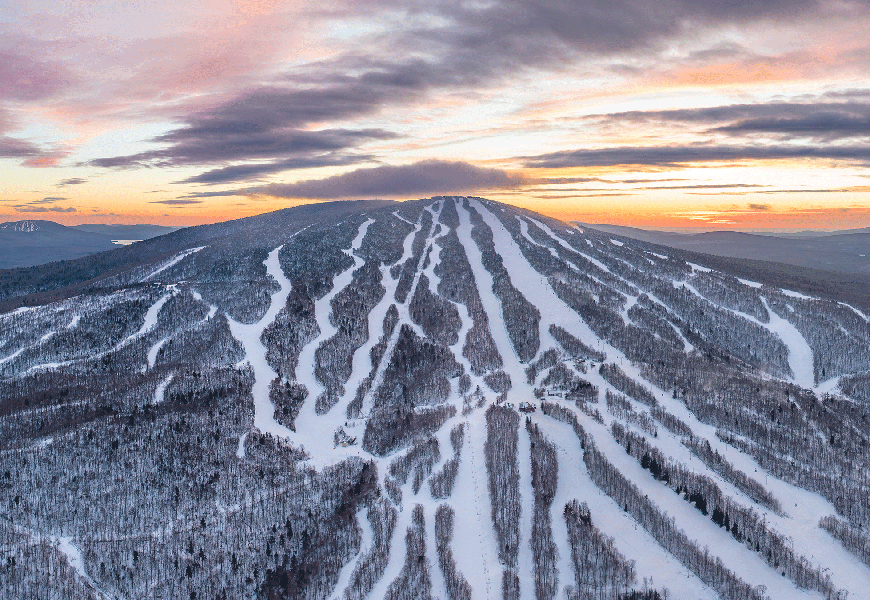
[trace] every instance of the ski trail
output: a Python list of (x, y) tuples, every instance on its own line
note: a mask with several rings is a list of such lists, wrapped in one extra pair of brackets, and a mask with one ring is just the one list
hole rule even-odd
[(486, 421), (480, 414), (468, 421), (466, 429), (460, 465), (452, 497), (455, 512), (452, 548), (457, 565), (471, 586), (473, 598), (492, 600), (501, 597), (501, 566), (498, 559), (498, 545), (489, 511), (491, 504), (488, 488), (488, 479), (484, 455), (484, 442), (486, 438)]
[[(352, 282), (354, 272), (364, 264), (364, 260), (355, 254), (361, 246), (368, 228), (374, 221), (368, 218), (360, 227), (349, 249), (343, 250), (355, 263), (334, 277), (331, 291), (315, 302), (315, 316), (320, 332), (318, 336), (303, 347), (300, 353), (295, 374), (296, 381), (304, 385), (308, 391), (308, 395), (295, 420), (296, 435), (294, 435), (295, 442), (302, 445), (314, 464), (323, 464), (334, 452), (333, 432), (344, 424), (346, 419), (346, 412), (335, 411), (335, 407), (324, 415), (318, 415), (316, 409), (317, 399), (326, 389), (315, 376), (316, 352), (320, 345), (334, 336), (338, 330), (330, 321), (332, 310), (331, 301)], [(374, 331), (380, 331), (379, 324)], [(369, 336), (374, 332), (370, 329)]]
[[(427, 240), (416, 267), (411, 286), (403, 304), (396, 303), (399, 319), (389, 339), (384, 353), (378, 366), (370, 388), (364, 397), (360, 414), (365, 419), (370, 415), (375, 393), (382, 383), (386, 370), (390, 363), (397, 343), (402, 325), (407, 324), (421, 337), (425, 338), (425, 335), (410, 317), (408, 309), (409, 304), (415, 293), (420, 277), (423, 263), (433, 241), (433, 235), (440, 209), (437, 216), (430, 206), (425, 208), (433, 215), (433, 222), (428, 233)], [(397, 264), (401, 264), (412, 255), (412, 246), (414, 238), (410, 236), (406, 239), (405, 251), (402, 258)], [(420, 221), (416, 226), (414, 236), (422, 229), (422, 212)], [(398, 279), (391, 284), (394, 290), (398, 283)]]
[[(414, 223), (399, 214), (398, 211), (393, 211), (392, 215), (396, 217), (398, 219), (410, 225), (415, 226), (416, 226), (416, 223)], [(401, 264), (401, 260), (400, 263), (398, 264)]]
[(199, 247), (193, 248), (180, 252), (163, 265), (150, 273), (150, 274), (139, 281), (142, 283), (147, 282), (160, 273), (174, 266), (187, 257), (206, 248), (208, 246), (203, 246)]
[(585, 430), (593, 439), (598, 449), (625, 478), (633, 483), (661, 510), (666, 509), (669, 515), (675, 518), (677, 526), (700, 547), (711, 546), (710, 554), (719, 557), (725, 565), (744, 580), (754, 585), (763, 584), (772, 598), (819, 598), (819, 593), (797, 588), (793, 581), (782, 576), (765, 562), (759, 555), (736, 540), (688, 502), (681, 501), (675, 493), (657, 481), (613, 439), (607, 427), (598, 423), (581, 412), (571, 409)]
[[(716, 434), (716, 427), (702, 422), (682, 403), (649, 382), (641, 375), (639, 370), (613, 348), (611, 363), (618, 361), (623, 371), (638, 383), (650, 390), (664, 409), (687, 424), (698, 438), (708, 441), (713, 449), (729, 461), (732, 466), (758, 481), (780, 502), (784, 514), (780, 516), (757, 504), (756, 509), (778, 531), (792, 539), (796, 553), (802, 555), (817, 565), (816, 557), (824, 558), (826, 568), (830, 569), (834, 586), (850, 591), (850, 597), (862, 597), (870, 587), (870, 568), (853, 555), (844, 549), (842, 545), (817, 526), (820, 515), (837, 514), (835, 507), (822, 496), (784, 481), (771, 474), (758, 464), (753, 457), (720, 440)], [(718, 481), (719, 477), (696, 459), (690, 457), (687, 463), (705, 471), (708, 476)], [(589, 381), (600, 387), (607, 384), (597, 373), (589, 372)]]
[(246, 324), (235, 321), (227, 314), (227, 320), (233, 337), (243, 345), (246, 355), (242, 362), (248, 361), (254, 373), (254, 382), (252, 389), (255, 413), (253, 425), (262, 432), (285, 438), (293, 435), (289, 429), (274, 419), (274, 408), (269, 395), (270, 384), (278, 376), (266, 359), (266, 349), (261, 340), (262, 333), (274, 320), (278, 313), (286, 304), (291, 288), (291, 283), (280, 267), (279, 255), (282, 245), (271, 251), (264, 262), (268, 274), (279, 284), (279, 290), (271, 295), (270, 306), (260, 320), (252, 324)]
[(153, 399), (152, 404), (156, 405), (161, 403), (164, 399), (164, 394), (166, 389), (173, 379), (175, 374), (170, 374), (158, 385), (155, 391)]
[[(430, 566), (431, 595), (433, 599), (441, 599), (448, 600), (445, 581), (438, 557), (435, 532), (435, 514), (438, 504), (433, 501), (423, 503), (425, 511), (425, 523), (426, 559)], [(429, 487), (424, 482), (422, 490)]]
[[(387, 564), (381, 577), (366, 597), (375, 600), (385, 599), (388, 588), (397, 577), (398, 578), (405, 563), (407, 551), (406, 535), (408, 530), (412, 525), (412, 507), (404, 507), (400, 505), (390, 544), (390, 553)], [(410, 484), (402, 487), (403, 499), (411, 491)]]
[(675, 287), (683, 287), (709, 304), (740, 317), (768, 330), (780, 339), (788, 351), (788, 363), (792, 373), (791, 381), (804, 388), (812, 390), (815, 386), (815, 376), (813, 352), (803, 336), (795, 326), (772, 310), (763, 296), (758, 296), (769, 314), (769, 321), (765, 323), (746, 313), (720, 305), (710, 300), (692, 285), (684, 281), (680, 282), (673, 282)]
[(765, 298), (760, 298), (769, 316), (769, 322), (765, 327), (779, 337), (787, 347), (789, 351), (788, 361), (794, 377), (794, 382), (804, 388), (812, 389), (815, 385), (814, 363), (812, 350), (799, 330), (787, 320), (779, 316), (775, 311), (771, 310)]
[[(551, 510), (554, 537), (559, 553), (559, 586), (561, 590), (575, 582), (566, 522), (563, 515), (564, 506), (575, 499), (587, 503), (590, 508), (593, 525), (604, 534), (614, 538), (615, 547), (627, 559), (635, 562), (637, 578), (651, 577), (667, 586), (673, 599), (718, 600), (718, 594), (706, 585), (665, 549), (612, 499), (599, 489), (590, 478), (582, 458), (584, 452), (576, 435), (569, 425), (549, 418), (545, 424), (548, 437), (557, 448), (558, 468), (558, 486)], [(557, 593), (557, 598), (565, 597)]]
[(350, 579), (359, 561), (359, 559), (367, 554), (373, 543), (374, 535), (371, 525), (367, 517), (365, 508), (361, 508), (357, 511), (356, 520), (360, 523), (361, 535), (361, 540), (359, 549), (355, 556), (350, 559), (342, 568), (339, 574), (338, 580), (330, 596), (335, 600), (340, 600), (344, 598), (346, 589), (350, 583)]
[(519, 472), (519, 481), (518, 486), (521, 509), (519, 523), (519, 544), (517, 568), (516, 572), (519, 578), (520, 586), (520, 598), (526, 600), (535, 600), (535, 575), (531, 536), (534, 510), (534, 489), (532, 485), (531, 448), (529, 435), (525, 428), (525, 419), (520, 418), (518, 426), (518, 436), (517, 453)]
[(236, 455), (239, 459), (244, 459), (246, 455), (245, 444), (247, 438), (249, 434), (249, 431), (246, 432), (240, 436), (237, 450)]
[(860, 310), (853, 306), (849, 304), (843, 302), (839, 302), (839, 304), (851, 310), (860, 317), (866, 322), (870, 322), (870, 316), (869, 316)]
[[(393, 279), (389, 273), (390, 266), (381, 265), (381, 281), (386, 291), (379, 303), (371, 310), (368, 316), (368, 323), (369, 339), (356, 350), (352, 358), (352, 367), (351, 374), (345, 386), (345, 392), (330, 412), (346, 417), (349, 405), (353, 400), (359, 387), (374, 366), (371, 357), (371, 350), (379, 342), (383, 329), (383, 323), (390, 306), (394, 303), (395, 291), (398, 285), (399, 279)], [(396, 264), (401, 264), (411, 256), (413, 240), (420, 228), (421, 224), (415, 224), (415, 229), (408, 233), (403, 243), (403, 255)], [(356, 419), (349, 421), (345, 429), (349, 435), (355, 435), (360, 440), (362, 436), (365, 424), (364, 419)]]
[(159, 313), (167, 301), (178, 292), (177, 287), (172, 285), (166, 287), (169, 291), (159, 299), (150, 307), (146, 313), (143, 324), (137, 332), (129, 336), (117, 345), (112, 351), (117, 350), (144, 336), (156, 326)]
[(70, 566), (75, 570), (77, 574), (88, 586), (91, 589), (104, 599), (118, 600), (115, 596), (107, 593), (98, 587), (96, 583), (87, 572), (81, 552), (69, 537), (64, 537), (52, 537), (50, 538), (57, 547), (58, 551), (63, 554)]
[(153, 368), (156, 362), (157, 355), (164, 345), (169, 341), (170, 337), (164, 337), (154, 344), (149, 351), (147, 355), (147, 361), (148, 369)]
[[(524, 370), (514, 350), (504, 321), (501, 303), (493, 291), (493, 277), (484, 266), (481, 251), (471, 236), (472, 227), (469, 214), (460, 200), (456, 204), (460, 224), (456, 230), (460, 242), (464, 248), (476, 282), (480, 299), (489, 322), (490, 333), (497, 349), (503, 360), (504, 370), (511, 376), (512, 388), (509, 394), (515, 393), (517, 386), (528, 388), (523, 374)], [(550, 347), (547, 343), (552, 338), (541, 326), (541, 347)], [(496, 231), (493, 231), (494, 245), (498, 248), (499, 241), (496, 237)], [(517, 280), (511, 279), (515, 287), (522, 289)], [(541, 278), (539, 274), (534, 285), (539, 287)], [(531, 389), (525, 390), (530, 393)]]

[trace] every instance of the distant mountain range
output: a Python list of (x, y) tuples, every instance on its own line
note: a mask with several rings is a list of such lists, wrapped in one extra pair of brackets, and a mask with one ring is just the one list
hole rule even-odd
[(130, 242), (148, 239), (169, 233), (179, 228), (147, 224), (124, 225), (85, 224), (74, 226), (65, 226), (48, 220), (24, 220), (0, 224), (0, 269), (31, 266), (55, 261), (76, 259), (94, 253), (113, 249)]
[(870, 274), (870, 228), (855, 229), (838, 232), (819, 232), (813, 231), (785, 234), (755, 234), (732, 231), (717, 231), (691, 234), (648, 230), (630, 227), (600, 224), (591, 224), (586, 226), (605, 232), (675, 248), (719, 256), (776, 262), (811, 268), (851, 274)]

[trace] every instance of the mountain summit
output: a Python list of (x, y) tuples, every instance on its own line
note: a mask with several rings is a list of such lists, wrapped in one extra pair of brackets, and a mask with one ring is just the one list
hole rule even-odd
[(865, 306), (829, 300), (711, 268), (684, 252), (564, 223), (482, 198), (442, 197), (410, 202), (354, 202), (311, 205), (217, 225), (191, 228), (76, 261), (2, 273), (0, 281), (0, 449), (0, 588), (4, 597), (123, 598), (534, 599), (863, 598), (870, 589), (870, 325)]

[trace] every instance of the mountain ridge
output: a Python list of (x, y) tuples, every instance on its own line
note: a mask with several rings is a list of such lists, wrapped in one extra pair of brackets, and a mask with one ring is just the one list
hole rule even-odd
[[(355, 598), (725, 598), (859, 597), (870, 581), (865, 527), (869, 524), (867, 434), (870, 319), (859, 307), (744, 278), (631, 239), (571, 226), (539, 214), (479, 198), (440, 197), (401, 203), (333, 203), (163, 237), (136, 258), (126, 249), (74, 263), (67, 290), (42, 289), (39, 303), (0, 314), (0, 474), (0, 543), (9, 594), (32, 588), (71, 597), (138, 597), (153, 591), (167, 597)], [(15, 281), (19, 292), (47, 285), (54, 266)], [(48, 582), (38, 576), (40, 563), (63, 575)]]

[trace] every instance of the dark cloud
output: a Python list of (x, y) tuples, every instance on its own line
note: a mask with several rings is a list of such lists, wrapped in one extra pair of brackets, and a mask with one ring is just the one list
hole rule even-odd
[(207, 171), (198, 175), (187, 178), (176, 183), (188, 183), (217, 184), (231, 182), (242, 181), (268, 174), (297, 169), (313, 168), (327, 166), (340, 166), (372, 161), (373, 157), (369, 155), (328, 155), (297, 158), (267, 163), (233, 165)]
[(40, 147), (28, 141), (12, 137), (0, 135), (0, 159), (5, 158), (27, 158), (39, 156), (43, 152)]
[(80, 185), (86, 183), (87, 181), (86, 179), (77, 177), (72, 177), (74, 178), (70, 178), (62, 180), (55, 186), (59, 187), (63, 187), (67, 186)]
[[(325, 60), (302, 64), (267, 84), (249, 89), (205, 112), (179, 116), (180, 127), (150, 141), (166, 145), (160, 150), (93, 160), (92, 166), (115, 168), (214, 165), (212, 170), (187, 179), (183, 183), (224, 183), (300, 168), (353, 164), (361, 146), (391, 136), (386, 131), (334, 128), (338, 125), (378, 114), (384, 107), (411, 104), (433, 90), (479, 89), (530, 71), (563, 69), (577, 59), (604, 55), (616, 58), (662, 46), (664, 41), (688, 31), (729, 23), (791, 18), (819, 7), (817, 0), (744, 0), (736, 3), (717, 0), (588, 0), (549, 0), (545, 2), (522, 0), (476, 3), (457, 3), (444, 0), (407, 0), (398, 4), (376, 1), (366, 5), (367, 15), (380, 9), (407, 12), (409, 25), (375, 36), (353, 51)], [(346, 8), (347, 16), (360, 16), (358, 7)], [(717, 53), (740, 51), (739, 47), (716, 48)], [(377, 48), (377, 54), (366, 54), (368, 48)], [(334, 17), (345, 16), (340, 9)]]
[(510, 175), (502, 170), (478, 167), (467, 163), (430, 160), (403, 166), (383, 166), (356, 170), (348, 173), (319, 180), (312, 180), (291, 184), (275, 184), (246, 189), (248, 195), (260, 194), (279, 197), (321, 199), (331, 199), (390, 196), (409, 197), (467, 192), (488, 189), (513, 188), (523, 185), (525, 181), (522, 177)]
[(772, 209), (772, 205), (768, 204), (754, 203), (750, 203), (746, 205), (749, 209), (757, 211), (769, 211)]
[(58, 201), (63, 201), (68, 199), (65, 197), (58, 197), (48, 196), (50, 197), (45, 197), (40, 200), (34, 201), (36, 203), (50, 203)]
[(721, 133), (730, 135), (765, 134), (788, 138), (812, 138), (826, 140), (870, 137), (870, 102), (853, 92), (852, 98), (857, 99), (849, 102), (831, 102), (828, 96), (817, 98), (810, 102), (779, 102), (752, 104), (739, 104), (710, 107), (656, 111), (632, 111), (593, 116), (594, 120), (611, 124), (634, 126), (639, 123), (680, 124), (692, 124), (707, 127), (706, 133)]
[(18, 205), (13, 207), (17, 212), (28, 213), (43, 213), (47, 212), (68, 213), (77, 212), (77, 209), (73, 207), (62, 207), (52, 206), (52, 207), (28, 205)]
[(372, 129), (358, 131), (338, 129), (312, 131), (273, 129), (258, 126), (252, 123), (225, 124), (227, 129), (222, 130), (217, 125), (204, 128), (198, 126), (182, 128), (157, 138), (152, 141), (169, 143), (168, 148), (131, 155), (91, 160), (92, 165), (102, 167), (170, 166), (199, 165), (229, 161), (284, 157), (294, 157), (300, 160), (309, 160), (332, 155), (337, 151), (346, 150), (367, 141), (388, 139), (395, 136), (382, 130)]
[(536, 168), (598, 167), (622, 165), (670, 167), (691, 163), (754, 160), (803, 159), (824, 159), (857, 162), (870, 164), (870, 146), (863, 145), (823, 146), (764, 145), (750, 146), (708, 145), (698, 145), (638, 147), (615, 147), (599, 149), (582, 149), (556, 152), (530, 157), (524, 157), (525, 166)]

